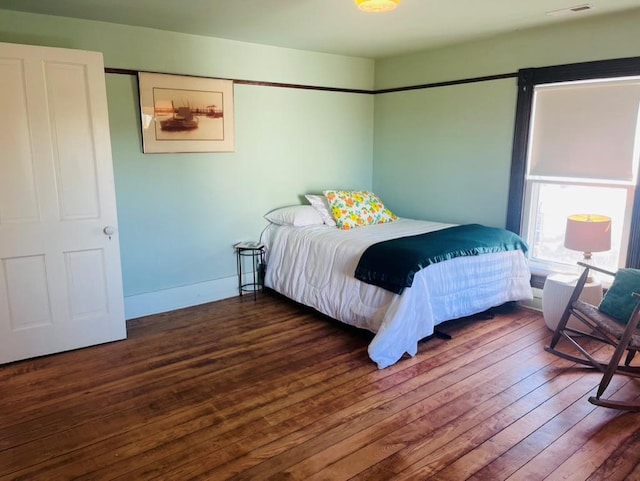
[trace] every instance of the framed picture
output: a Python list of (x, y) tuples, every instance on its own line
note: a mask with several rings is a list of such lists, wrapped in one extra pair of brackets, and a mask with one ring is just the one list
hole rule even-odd
[(138, 76), (141, 111), (143, 153), (226, 152), (234, 151), (234, 120), (233, 81), (207, 78), (140, 72)]

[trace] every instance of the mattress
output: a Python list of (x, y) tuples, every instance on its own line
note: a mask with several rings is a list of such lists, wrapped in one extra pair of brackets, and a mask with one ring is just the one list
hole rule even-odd
[(262, 240), (266, 248), (266, 263), (265, 286), (291, 299), (347, 324), (376, 333), (368, 348), (368, 355), (381, 369), (394, 364), (405, 354), (416, 355), (419, 340), (434, 333), (435, 326), (445, 321), (471, 315), (508, 302), (531, 299), (530, 273), (527, 260), (522, 251), (511, 251), (456, 258), (428, 266), (416, 274), (412, 285), (398, 295), (384, 289), (357, 280), (354, 275), (360, 256), (371, 244), (394, 238), (429, 232), (453, 226), (448, 224), (402, 218), (394, 222), (344, 230), (325, 225), (298, 227), (270, 224), (263, 233)]

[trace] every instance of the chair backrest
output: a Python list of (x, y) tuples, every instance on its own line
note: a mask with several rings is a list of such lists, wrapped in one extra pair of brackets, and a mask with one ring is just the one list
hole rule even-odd
[(640, 269), (623, 268), (616, 272), (613, 283), (606, 293), (602, 301), (599, 306), (600, 311), (621, 323), (626, 324), (629, 320), (640, 299), (632, 294), (636, 293), (640, 293)]

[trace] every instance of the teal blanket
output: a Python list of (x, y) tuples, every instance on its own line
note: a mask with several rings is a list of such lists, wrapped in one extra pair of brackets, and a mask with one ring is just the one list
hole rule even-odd
[(524, 240), (517, 235), (504, 229), (489, 227), (477, 224), (469, 224), (447, 228), (433, 232), (379, 242), (367, 248), (361, 257), (355, 272), (355, 277), (364, 282), (378, 286), (398, 294), (406, 287), (411, 287), (415, 273), (431, 264), (463, 256), (473, 256), (504, 251), (521, 250), (526, 254), (528, 247)]

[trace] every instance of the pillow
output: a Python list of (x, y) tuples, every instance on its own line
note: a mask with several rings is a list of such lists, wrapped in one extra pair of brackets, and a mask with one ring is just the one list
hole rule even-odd
[(640, 293), (640, 269), (623, 268), (618, 270), (615, 276), (614, 281), (602, 300), (599, 306), (599, 310), (624, 324), (628, 322), (630, 316), (638, 301), (632, 296), (632, 292), (636, 292)]
[(328, 190), (323, 192), (329, 203), (333, 217), (337, 225), (341, 229), (350, 229), (356, 227), (389, 222), (396, 220), (398, 218), (388, 209), (386, 209), (381, 200), (373, 193), (366, 191), (344, 191)]
[(292, 206), (275, 209), (264, 216), (265, 219), (272, 223), (280, 225), (287, 225), (299, 227), (314, 225), (320, 225), (324, 224), (323, 220), (319, 213), (311, 205), (300, 205), (298, 206)]
[(327, 198), (323, 195), (315, 195), (309, 194), (305, 195), (306, 199), (310, 202), (311, 206), (315, 208), (322, 218), (325, 224), (331, 226), (336, 226), (336, 223), (331, 213), (329, 204)]

